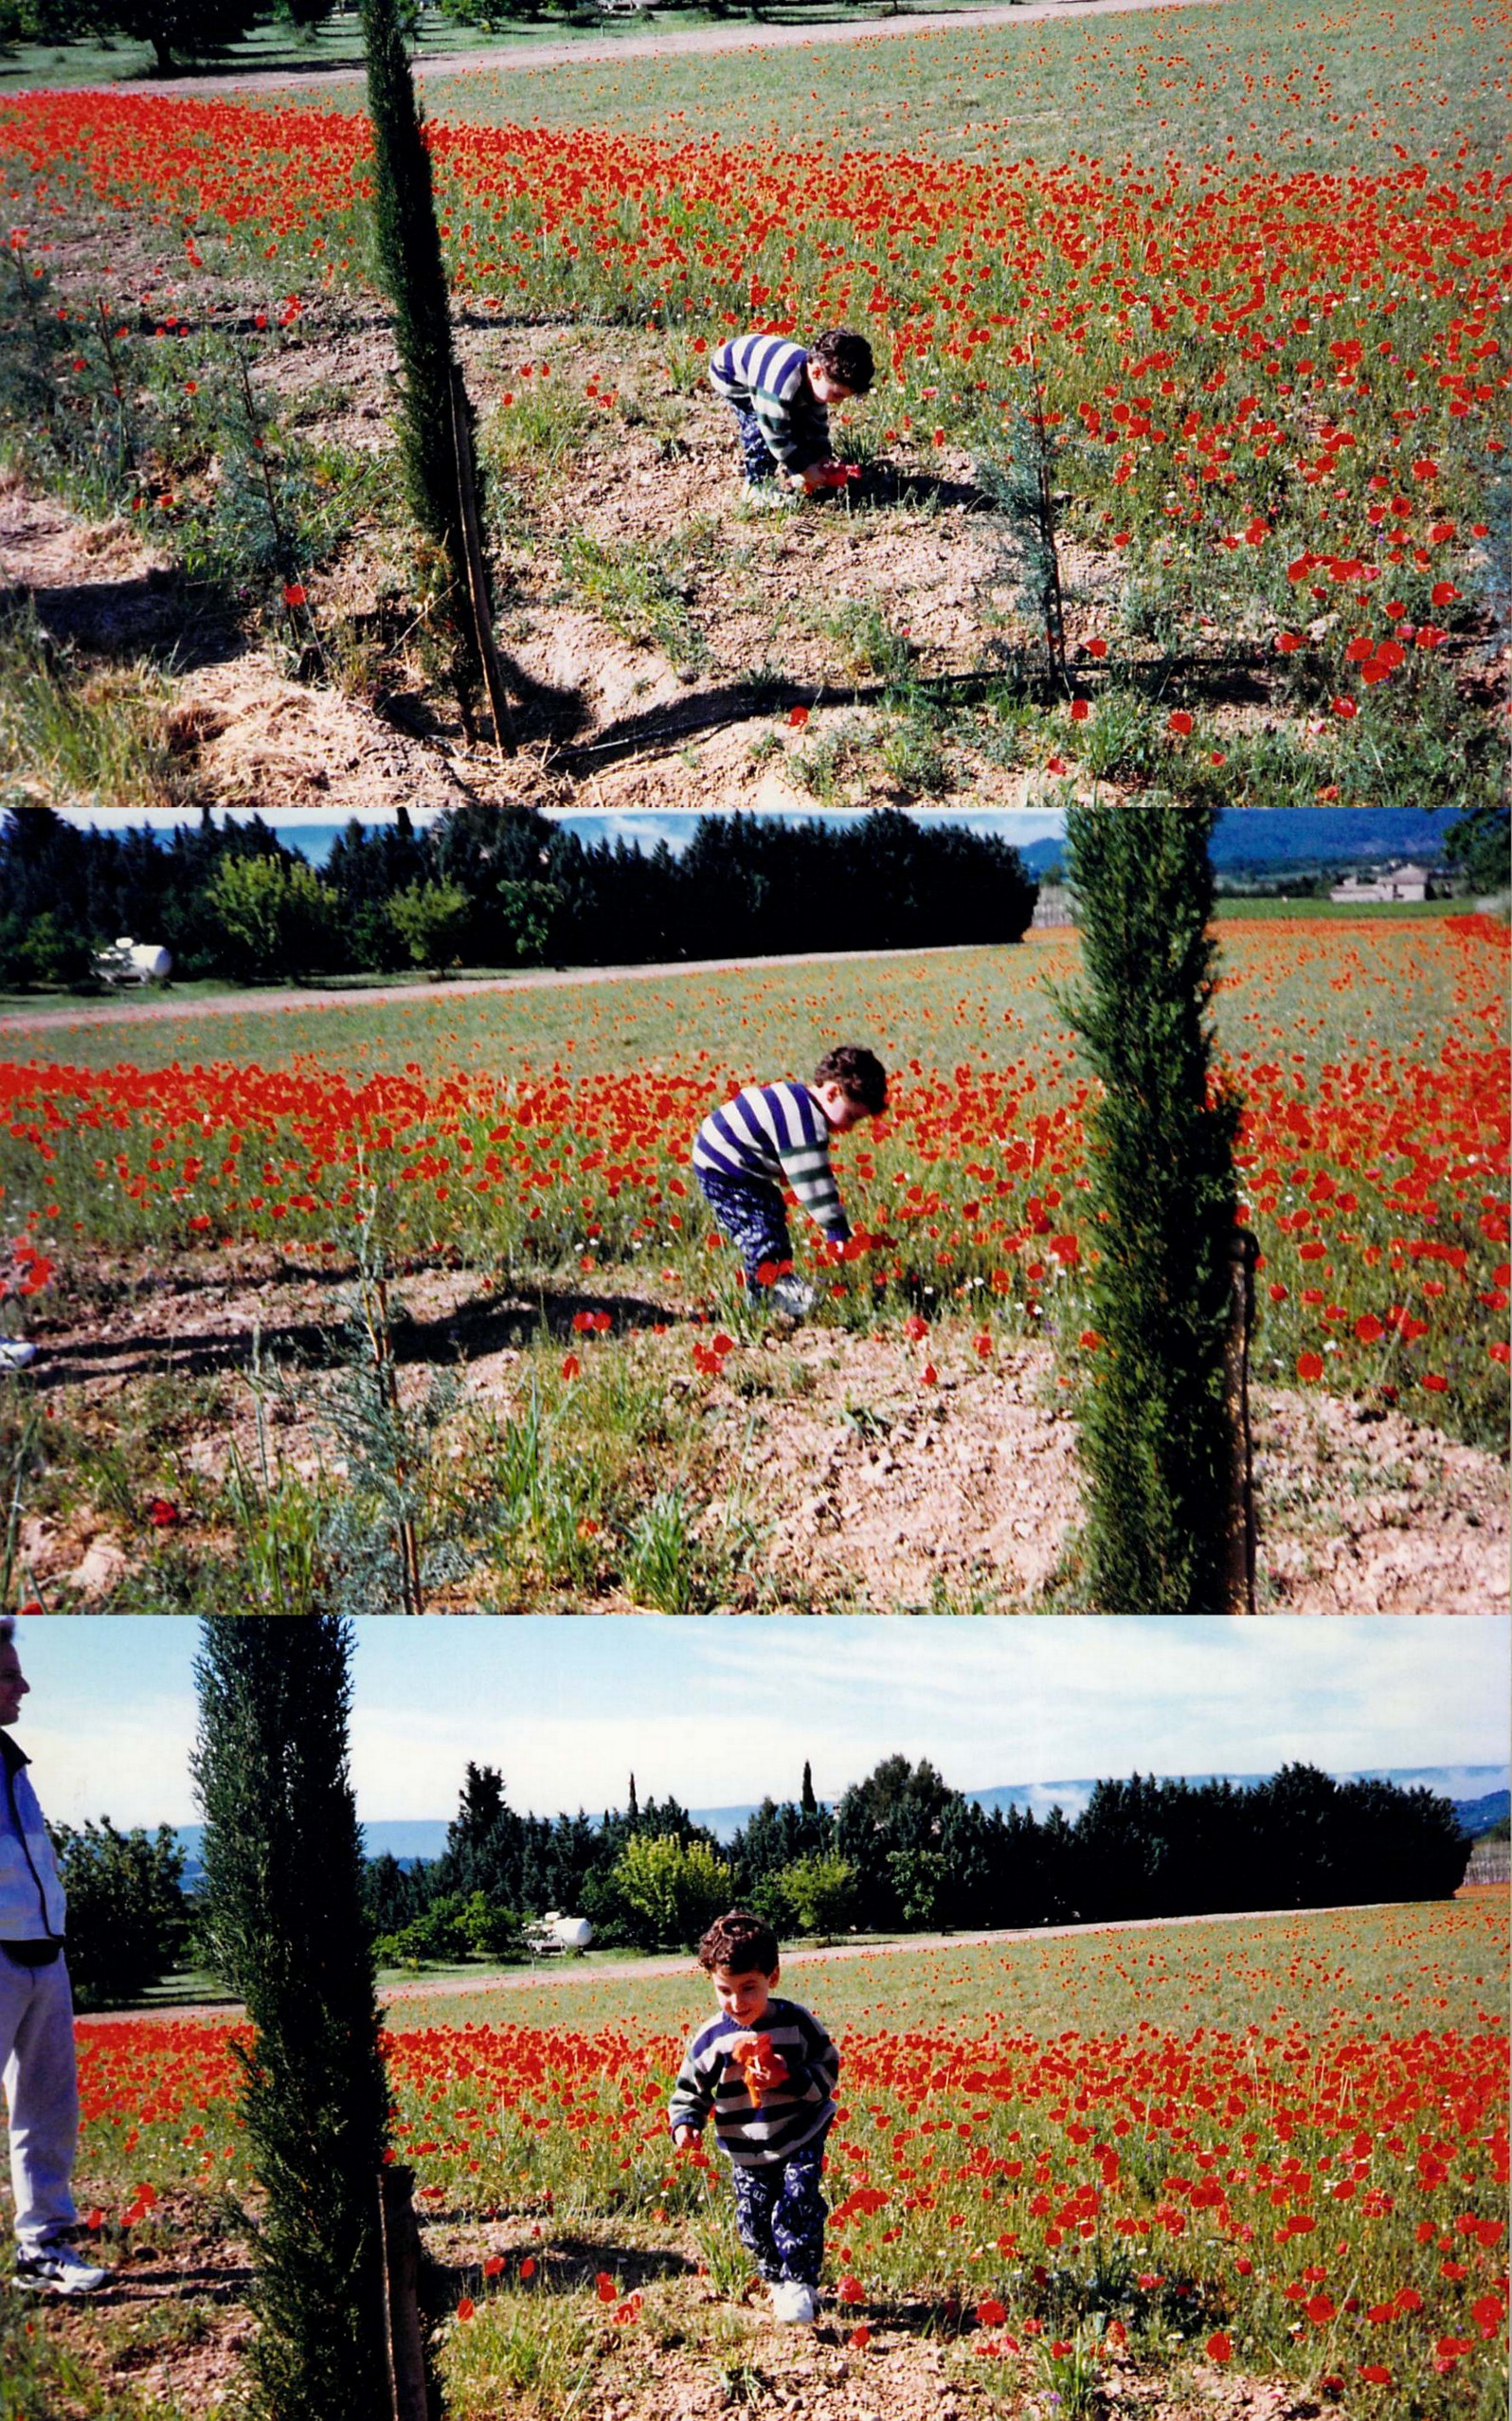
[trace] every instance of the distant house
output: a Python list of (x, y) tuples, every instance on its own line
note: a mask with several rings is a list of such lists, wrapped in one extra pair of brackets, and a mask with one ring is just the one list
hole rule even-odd
[(1432, 895), (1431, 887), (1436, 877), (1436, 870), (1412, 863), (1372, 869), (1368, 876), (1348, 876), (1341, 885), (1330, 890), (1330, 900), (1347, 904), (1405, 901), (1425, 901)]
[(1054, 883), (1042, 883), (1039, 887), (1036, 902), (1031, 922), (1031, 929), (1066, 927), (1074, 924), (1072, 894), (1066, 886)]

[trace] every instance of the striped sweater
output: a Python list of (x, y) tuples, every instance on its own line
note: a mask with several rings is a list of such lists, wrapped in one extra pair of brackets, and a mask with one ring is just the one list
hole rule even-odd
[[(673, 2132), (685, 2125), (701, 2131), (712, 2111), (717, 2141), (737, 2167), (762, 2167), (779, 2164), (824, 2131), (837, 2114), (833, 2095), (839, 2069), (838, 2051), (819, 2023), (801, 2005), (774, 1996), (754, 2028), (745, 2028), (721, 2011), (690, 2040), (669, 2106), (669, 2124)], [(754, 2031), (770, 2037), (771, 2048), (787, 2068), (786, 2080), (780, 2085), (763, 2088), (758, 2105), (746, 2084), (743, 2068), (729, 2057), (728, 2044), (742, 2033)]]
[(693, 1141), (693, 1168), (748, 1183), (790, 1185), (800, 1203), (830, 1238), (844, 1242), (851, 1234), (829, 1159), (829, 1128), (819, 1102), (807, 1085), (783, 1081), (765, 1086), (751, 1085), (707, 1116)]
[(797, 473), (830, 458), (832, 449), (827, 408), (813, 396), (807, 375), (808, 356), (803, 348), (773, 334), (758, 332), (723, 343), (711, 357), (710, 378), (716, 393), (738, 408), (753, 412), (769, 451), (785, 470)]

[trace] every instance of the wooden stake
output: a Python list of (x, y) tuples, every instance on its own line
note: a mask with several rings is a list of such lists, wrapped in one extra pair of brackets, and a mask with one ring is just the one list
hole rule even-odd
[(1226, 1394), (1231, 1425), (1233, 1459), (1227, 1538), (1227, 1592), (1230, 1613), (1255, 1614), (1256, 1538), (1252, 1478), (1252, 1454), (1248, 1404), (1249, 1347), (1254, 1307), (1253, 1274), (1260, 1248), (1249, 1229), (1236, 1228), (1230, 1244), (1233, 1306), (1225, 1354)]
[(386, 2294), (386, 2340), (391, 2400), (391, 2421), (429, 2421), (429, 2401), (418, 2293), (420, 2245), (412, 2200), (414, 2172), (405, 2166), (385, 2166), (379, 2174), (379, 2210)]
[(469, 410), (460, 365), (454, 362), (451, 367), (452, 422), (468, 585), (475, 632), (499, 754), (513, 754), (516, 746), (513, 725), (492, 628), (477, 501), (476, 472)]

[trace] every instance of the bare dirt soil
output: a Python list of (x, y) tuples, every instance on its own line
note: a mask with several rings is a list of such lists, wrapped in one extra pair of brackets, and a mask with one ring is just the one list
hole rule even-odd
[[(643, 2295), (651, 2320), (629, 2329), (585, 2324), (582, 2350), (593, 2376), (586, 2404), (531, 2397), (465, 2404), (470, 2416), (586, 2411), (598, 2421), (695, 2421), (753, 2408), (772, 2421), (980, 2421), (1010, 2414), (1053, 2421), (1059, 2402), (1025, 2359), (1009, 2386), (1003, 2366), (974, 2363), (971, 2335), (955, 2342), (950, 2319), (930, 2306), (828, 2307), (812, 2331), (774, 2326), (755, 2281), (737, 2298), (722, 2295), (705, 2276), (695, 2242), (632, 2243), (632, 2231), (585, 2226), (571, 2233), (524, 2218), (480, 2224), (439, 2212), (423, 2221), (423, 2299), (441, 2360), (460, 2297), (487, 2295), (482, 2265), (490, 2254), (534, 2257), (541, 2304), (571, 2301), (582, 2316), (598, 2272), (610, 2267), (625, 2295)], [(191, 2195), (167, 2196), (136, 2241), (106, 2248), (117, 2277), (88, 2304), (42, 2307), (41, 2324), (135, 2412), (138, 2397), (199, 2421), (234, 2410), (244, 2357), (258, 2327), (246, 2300), (250, 2275), (244, 2244), (219, 2228)], [(1318, 2409), (1286, 2383), (1235, 2376), (1199, 2360), (1179, 2383), (1110, 2351), (1098, 2361), (1100, 2414), (1161, 2421), (1296, 2421)]]
[[(1031, 1343), (978, 1363), (967, 1332), (933, 1344), (942, 1376), (930, 1385), (898, 1340), (816, 1327), (742, 1346), (701, 1395), (698, 1418), (711, 1436), (740, 1441), (710, 1460), (754, 1525), (744, 1585), (766, 1611), (1077, 1611), (1061, 1575), (1081, 1510), (1073, 1426), (1046, 1346)], [(1290, 1390), (1259, 1390), (1255, 1411), (1261, 1608), (1285, 1614), (1483, 1614), (1507, 1607), (1508, 1506), (1502, 1461), (1392, 1412)], [(257, 1446), (252, 1394), (241, 1382), (259, 1332), (265, 1351), (303, 1366), (297, 1405), (280, 1414), (279, 1453), (308, 1478), (331, 1459), (320, 1406), (340, 1314), (336, 1276), (295, 1272), (265, 1252), (247, 1251), (164, 1273), (139, 1261), (90, 1274), (88, 1301), (65, 1296), (33, 1328), (44, 1349), (33, 1382), (45, 1405), (100, 1448), (152, 1405), (165, 1469), (212, 1505), (233, 1450), (246, 1462)], [(438, 1370), (459, 1378), (459, 1422), (481, 1409), (510, 1410), (529, 1384), (533, 1339), (570, 1341), (581, 1294), (485, 1295), (470, 1273), (426, 1270), (405, 1280), (408, 1323), (400, 1332), (405, 1396), (419, 1399)], [(27, 1517), (22, 1550), (38, 1582), (102, 1611), (152, 1547), (153, 1531), (116, 1483), (86, 1510), (77, 1485), (57, 1510)], [(673, 1400), (690, 1403), (685, 1307), (603, 1297), (621, 1332), (664, 1323), (666, 1337), (640, 1336)], [(618, 1589), (584, 1591), (581, 1611), (644, 1611)], [(449, 1611), (478, 1603), (478, 1587), (463, 1581), (445, 1593)], [(215, 1522), (203, 1518), (206, 1552), (215, 1552)]]
[[(367, 502), (331, 561), (305, 576), (315, 640), (298, 656), (288, 631), (259, 621), (254, 604), (189, 581), (121, 520), (92, 524), (53, 499), (0, 487), (0, 601), (32, 607), (44, 634), (69, 648), (80, 671), (135, 663), (167, 687), (160, 720), (167, 759), (126, 804), (309, 807), (335, 821), (360, 809), (446, 805), (472, 797), (526, 803), (549, 813), (919, 804), (1021, 805), (1040, 783), (1043, 748), (961, 722), (948, 696), (929, 731), (905, 730), (885, 693), (901, 670), (958, 681), (1002, 662), (1017, 594), (1001, 531), (963, 452), (926, 446), (927, 469), (879, 462), (855, 499), (829, 497), (758, 513), (745, 500), (729, 423), (693, 355), (672, 365), (663, 340), (623, 329), (513, 326), (473, 313), (457, 329), (494, 507), (497, 633), (516, 707), (517, 754), (467, 739), (413, 602), (414, 572), (398, 522)], [(380, 314), (320, 300), (287, 331), (253, 382), (300, 442), (370, 473), (390, 443), (391, 339)], [(151, 310), (244, 324), (260, 298), (230, 279), (165, 278), (145, 242), (117, 230), (60, 232), (51, 259), (60, 292), (142, 291)], [(1111, 628), (1120, 569), (1069, 544), (1062, 552), (1072, 639)], [(23, 795), (65, 805), (54, 773), (17, 767)], [(389, 456), (381, 476), (386, 499), (398, 475)], [(1253, 719), (1264, 695), (1231, 709)]]

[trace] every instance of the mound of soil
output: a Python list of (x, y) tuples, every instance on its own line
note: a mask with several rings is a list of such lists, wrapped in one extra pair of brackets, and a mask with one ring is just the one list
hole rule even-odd
[(264, 654), (247, 654), (202, 668), (180, 685), (169, 721), (173, 745), (195, 759), (195, 787), (224, 804), (320, 808), (336, 820), (359, 809), (391, 806), (396, 800), (422, 811), (458, 805), (468, 794), (442, 754), (395, 729), (364, 701), (287, 678)]

